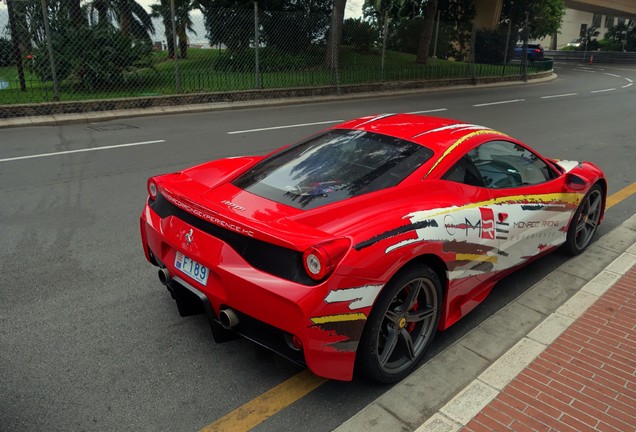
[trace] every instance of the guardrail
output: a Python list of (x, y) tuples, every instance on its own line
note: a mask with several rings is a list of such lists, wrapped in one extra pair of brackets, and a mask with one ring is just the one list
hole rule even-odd
[(573, 51), (565, 50), (561, 51), (545, 50), (544, 53), (545, 57), (554, 59), (557, 62), (574, 62), (589, 63), (591, 57), (593, 57), (593, 63), (609, 63), (632, 64), (636, 64), (636, 52), (621, 52), (599, 51)]

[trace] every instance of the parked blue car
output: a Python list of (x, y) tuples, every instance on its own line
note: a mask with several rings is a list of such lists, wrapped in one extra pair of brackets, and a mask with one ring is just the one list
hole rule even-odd
[[(527, 58), (529, 62), (539, 61), (544, 59), (544, 50), (542, 46), (538, 44), (528, 44), (527, 49)], [(515, 48), (514, 55), (514, 59), (521, 59), (523, 54), (523, 43), (518, 43)]]

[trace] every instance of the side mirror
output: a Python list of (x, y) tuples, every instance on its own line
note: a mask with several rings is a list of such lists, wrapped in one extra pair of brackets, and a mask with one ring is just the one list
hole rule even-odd
[(565, 183), (566, 187), (570, 190), (577, 191), (581, 191), (586, 189), (587, 183), (585, 179), (577, 175), (570, 173), (566, 173)]

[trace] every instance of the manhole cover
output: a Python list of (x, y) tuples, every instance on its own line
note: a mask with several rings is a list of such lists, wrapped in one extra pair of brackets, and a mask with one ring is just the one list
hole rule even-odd
[(90, 126), (87, 128), (97, 131), (112, 131), (128, 129), (135, 129), (139, 127), (125, 124), (110, 124), (108, 125), (102, 125)]

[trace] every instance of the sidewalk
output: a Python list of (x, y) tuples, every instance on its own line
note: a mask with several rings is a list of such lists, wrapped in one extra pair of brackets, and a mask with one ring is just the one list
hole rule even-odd
[[(422, 94), (455, 90), (536, 84), (553, 80), (558, 77), (553, 71), (548, 75), (533, 79), (526, 83), (519, 81), (504, 81), (488, 83), (417, 87), (413, 88), (365, 91), (349, 93), (308, 96), (295, 96), (265, 99), (222, 101), (203, 103), (177, 103), (173, 105), (151, 106), (144, 108), (115, 108), (103, 111), (84, 111), (76, 108), (79, 112), (53, 114), (47, 115), (27, 115), (18, 117), (2, 118), (0, 111), (0, 129), (7, 128), (33, 126), (56, 126), (117, 120), (124, 118), (193, 113), (269, 107), (288, 106), (288, 105), (358, 100), (371, 98), (392, 97), (403, 95)], [(109, 103), (105, 101), (91, 101), (95, 103)]]
[(636, 332), (636, 265), (633, 265), (613, 286), (509, 384), (461, 430), (467, 431), (520, 430), (547, 431), (636, 431)]
[(636, 431), (636, 214), (618, 227), (598, 240), (583, 254), (568, 261), (513, 302), (498, 312), (446, 350), (426, 363), (411, 375), (339, 427), (336, 432), (379, 431), (451, 432), (458, 431)]

